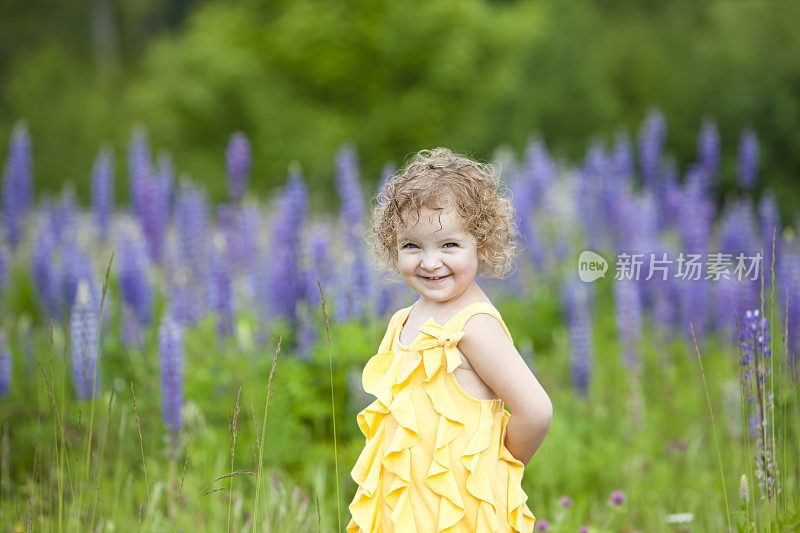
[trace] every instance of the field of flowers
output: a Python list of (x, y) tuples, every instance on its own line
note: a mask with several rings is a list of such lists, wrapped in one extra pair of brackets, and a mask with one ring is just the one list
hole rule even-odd
[[(354, 146), (342, 145), (333, 164), (339, 198), (330, 201), (335, 214), (309, 213), (309, 192), (300, 168), (291, 167), (284, 187), (266, 203), (248, 193), (252, 153), (246, 135), (234, 132), (225, 152), (229, 198), (216, 206), (165, 151), (154, 157), (145, 129), (134, 129), (127, 152), (127, 179), (116, 180), (113, 147), (101, 147), (91, 174), (91, 205), (81, 208), (70, 185), (33, 203), (35, 140), (21, 122), (9, 142), (2, 183), (0, 254), (0, 519), (3, 531), (343, 531), (355, 486), (349, 473), (364, 443), (355, 415), (372, 400), (361, 388), (361, 368), (377, 347), (392, 313), (417, 297), (403, 283), (376, 274), (364, 238), (371, 198), (381, 191), (365, 190)], [(800, 528), (800, 437), (797, 358), (800, 351), (800, 218), (782, 228), (773, 192), (758, 184), (759, 145), (754, 131), (742, 131), (736, 176), (723, 190), (718, 129), (709, 117), (700, 124), (696, 163), (681, 171), (668, 151), (665, 116), (653, 109), (634, 137), (622, 131), (611, 145), (594, 141), (580, 163), (554, 159), (542, 138), (533, 137), (523, 157), (498, 150), (501, 178), (515, 205), (523, 247), (514, 272), (504, 280), (478, 279), (505, 319), (519, 350), (553, 401), (555, 418), (547, 439), (527, 467), (523, 483), (539, 531), (788, 531)], [(589, 249), (609, 263), (605, 275), (590, 283), (579, 279), (579, 255)], [(115, 206), (114, 183), (127, 183), (130, 205)], [(388, 162), (380, 186), (397, 168)]]

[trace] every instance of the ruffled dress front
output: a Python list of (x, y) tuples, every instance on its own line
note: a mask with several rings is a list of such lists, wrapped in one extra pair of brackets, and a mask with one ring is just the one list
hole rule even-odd
[(453, 373), (462, 360), (457, 344), (463, 336), (463, 326), (472, 315), (483, 313), (496, 317), (510, 338), (510, 333), (495, 307), (487, 302), (468, 304), (441, 327), (431, 318), (420, 327), (420, 334), (409, 347), (400, 344), (399, 335), (413, 307), (404, 308), (394, 313), (377, 353), (366, 363), (362, 377), (363, 388), (377, 399), (357, 414), (357, 422), (366, 439), (364, 448), (350, 474), (358, 487), (349, 507), (351, 516), (346, 532), (449, 532), (532, 532), (535, 518), (526, 504), (527, 496), (521, 486), (524, 464), (512, 456), (504, 444), (507, 423), (511, 415), (506, 411), (502, 400), (478, 400), (460, 386)]

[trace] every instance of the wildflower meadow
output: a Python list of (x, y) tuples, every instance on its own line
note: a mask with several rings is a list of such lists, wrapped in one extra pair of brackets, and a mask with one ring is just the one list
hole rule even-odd
[[(381, 176), (363, 176), (356, 144), (343, 143), (330, 164), (338, 197), (321, 199), (333, 210), (316, 213), (300, 164), (289, 167), (283, 186), (266, 200), (251, 192), (253, 149), (245, 130), (233, 132), (217, 156), (225, 161), (227, 197), (216, 204), (165, 148), (152, 146), (145, 125), (132, 129), (128, 146), (100, 145), (90, 173), (91, 202), (81, 206), (70, 182), (35, 201), (37, 139), (21, 120), (8, 140), (3, 169), (0, 214), (0, 523), (3, 531), (343, 531), (356, 486), (349, 473), (364, 443), (355, 417), (371, 400), (361, 386), (361, 369), (378, 346), (392, 313), (416, 300), (410, 288), (376, 273), (365, 239), (370, 205), (402, 160), (387, 162)], [(635, 132), (621, 129), (611, 141), (594, 140), (578, 161), (552, 155), (544, 137), (534, 134), (523, 153), (499, 149), (490, 157), (514, 206), (522, 247), (513, 273), (504, 279), (477, 279), (506, 321), (519, 351), (552, 400), (555, 418), (544, 443), (526, 468), (523, 484), (539, 532), (791, 531), (800, 529), (800, 417), (797, 368), (800, 349), (800, 217), (782, 224), (773, 190), (760, 184), (758, 132), (745, 127), (738, 145), (723, 146), (713, 116), (698, 117), (696, 161), (681, 169), (671, 152), (666, 115), (653, 107)], [(724, 152), (736, 153), (735, 169), (719, 164)], [(119, 203), (121, 183), (130, 202)], [(734, 186), (720, 187), (727, 172)]]

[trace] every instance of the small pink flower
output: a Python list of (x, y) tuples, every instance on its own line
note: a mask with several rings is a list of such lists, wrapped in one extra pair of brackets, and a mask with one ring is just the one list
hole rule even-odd
[(616, 490), (611, 493), (609, 500), (610, 504), (615, 506), (623, 504), (625, 500), (625, 495), (623, 491), (619, 490)]
[(579, 529), (579, 533), (588, 533), (589, 531), (589, 525), (584, 525)]
[(545, 519), (539, 519), (537, 520), (536, 520), (534, 529), (538, 531), (548, 531), (550, 530), (550, 526), (549, 522)]
[(566, 508), (572, 507), (574, 502), (573, 501), (570, 497), (565, 495), (559, 498), (559, 504), (562, 506)]

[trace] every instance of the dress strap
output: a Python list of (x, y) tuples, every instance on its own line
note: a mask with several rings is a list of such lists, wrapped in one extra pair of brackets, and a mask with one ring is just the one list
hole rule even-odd
[(500, 324), (507, 335), (513, 342), (513, 338), (508, 329), (499, 312), (494, 305), (487, 302), (478, 302), (468, 305), (463, 308), (452, 317), (444, 327), (451, 332), (462, 332), (467, 321), (472, 317), (478, 314), (488, 314), (495, 318)]
[(392, 339), (394, 338), (396, 330), (405, 319), (407, 317), (409, 308), (401, 308), (395, 312), (389, 321), (386, 331), (379, 347), (379, 352), (385, 352), (391, 350)]

